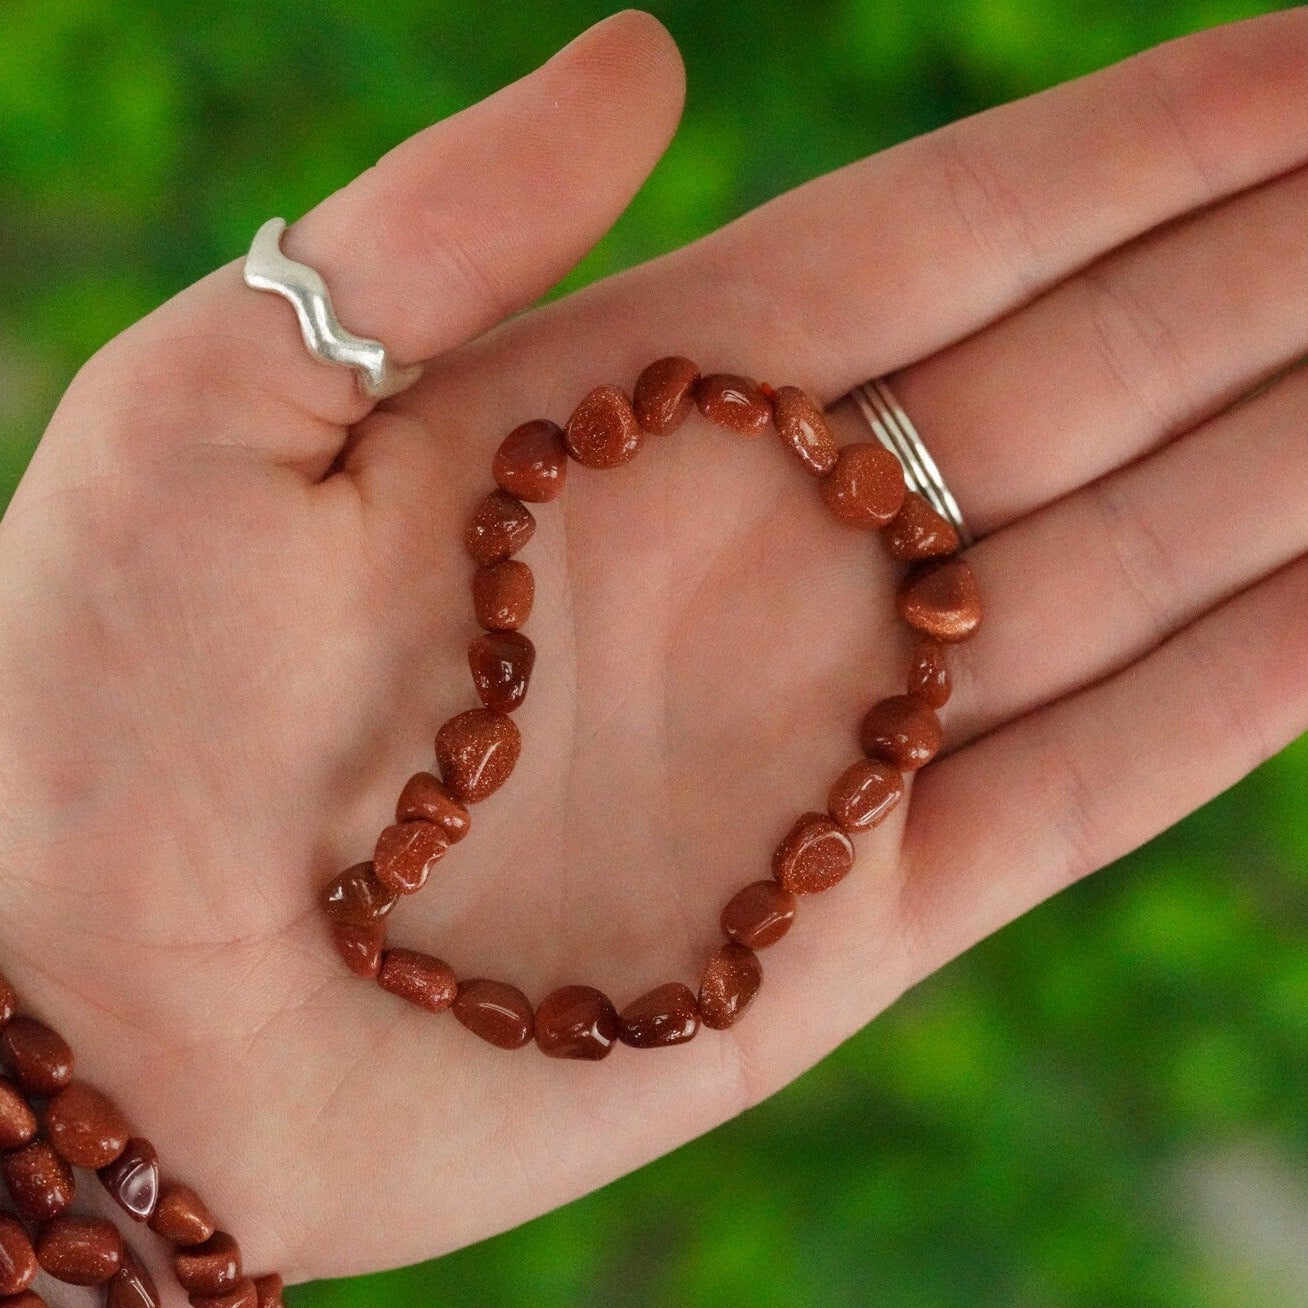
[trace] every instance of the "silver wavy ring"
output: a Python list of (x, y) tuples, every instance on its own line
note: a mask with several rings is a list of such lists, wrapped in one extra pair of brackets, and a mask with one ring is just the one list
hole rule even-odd
[(974, 538), (967, 528), (956, 500), (946, 486), (937, 466), (908, 417), (881, 377), (854, 388), (850, 393), (861, 413), (880, 442), (900, 459), (909, 488), (923, 496), (934, 509), (954, 527), (964, 548), (974, 543)]
[(278, 216), (265, 222), (255, 234), (244, 265), (244, 282), (253, 289), (275, 292), (293, 304), (308, 351), (321, 360), (350, 367), (356, 370), (363, 393), (377, 400), (397, 394), (413, 384), (421, 374), (421, 365), (395, 366), (381, 342), (355, 335), (342, 327), (337, 318), (324, 280), (313, 268), (284, 256), (279, 244), (287, 222)]

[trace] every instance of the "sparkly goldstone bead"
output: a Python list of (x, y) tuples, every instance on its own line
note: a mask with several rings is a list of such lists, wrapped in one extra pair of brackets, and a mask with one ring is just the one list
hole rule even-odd
[(0, 1295), (7, 1296), (20, 1294), (29, 1286), (37, 1274), (38, 1262), (30, 1237), (21, 1223), (9, 1214), (0, 1214)]
[(756, 949), (772, 945), (786, 934), (794, 920), (797, 904), (793, 893), (774, 880), (762, 880), (743, 887), (725, 904), (720, 917), (720, 926), (726, 936), (752, 949)]
[(785, 889), (795, 894), (816, 893), (828, 889), (844, 878), (853, 867), (854, 849), (849, 835), (827, 813), (809, 812), (798, 818), (774, 852), (771, 865), (774, 877)]
[(704, 1025), (714, 1029), (725, 1029), (733, 1025), (744, 1014), (760, 988), (763, 973), (758, 958), (749, 948), (735, 941), (728, 941), (711, 956), (702, 976), (698, 1000), (698, 1008)]
[(238, 1242), (229, 1234), (220, 1230), (215, 1232), (203, 1243), (178, 1250), (173, 1257), (174, 1270), (178, 1280), (188, 1293), (203, 1295), (217, 1295), (229, 1290), (242, 1279), (242, 1259)]
[(665, 1047), (685, 1043), (695, 1036), (700, 1024), (695, 995), (688, 987), (678, 981), (657, 987), (624, 1007), (619, 1016), (619, 1037), (623, 1043), (636, 1048)]
[(334, 947), (350, 972), (357, 976), (367, 979), (375, 978), (379, 969), (387, 937), (385, 924), (380, 921), (358, 924), (331, 921), (330, 926)]
[(740, 375), (719, 373), (702, 376), (694, 386), (695, 401), (701, 413), (715, 423), (747, 436), (760, 436), (772, 419), (772, 409), (766, 395), (752, 379)]
[(425, 771), (414, 774), (406, 783), (397, 800), (395, 818), (398, 823), (420, 820), (436, 824), (442, 829), (451, 844), (462, 840), (470, 828), (470, 816), (467, 808), (446, 789), (435, 775)]
[(883, 528), (882, 539), (886, 548), (894, 557), (906, 561), (911, 561), (952, 554), (960, 548), (960, 539), (954, 527), (938, 513), (919, 492), (907, 491), (897, 515)]
[(469, 647), (468, 660), (477, 694), (487, 708), (507, 713), (517, 709), (524, 702), (535, 660), (535, 647), (528, 637), (517, 631), (488, 631), (473, 640)]
[(47, 1140), (38, 1138), (27, 1145), (3, 1155), (0, 1164), (6, 1186), (20, 1216), (29, 1221), (48, 1220), (66, 1211), (72, 1204), (75, 1192), (74, 1174), (65, 1160), (60, 1157)]
[(98, 1169), (114, 1161), (124, 1150), (130, 1134), (128, 1123), (110, 1099), (93, 1087), (78, 1081), (73, 1081), (57, 1093), (45, 1108), (44, 1130), (54, 1148), (68, 1162), (81, 1168)]
[(651, 433), (671, 432), (681, 425), (694, 407), (693, 389), (699, 377), (698, 366), (689, 359), (678, 356), (670, 356), (653, 361), (642, 371), (633, 389), (633, 408), (642, 430)]
[(201, 1245), (215, 1234), (215, 1223), (204, 1201), (188, 1186), (175, 1182), (164, 1184), (154, 1213), (148, 1223), (151, 1229), (174, 1244), (184, 1247)]
[(12, 1018), (0, 1031), (0, 1059), (22, 1089), (30, 1095), (49, 1097), (71, 1081), (74, 1068), (73, 1053), (65, 1040), (49, 1027), (30, 1017), (19, 1015)]
[(383, 885), (376, 877), (372, 861), (352, 865), (327, 884), (321, 896), (321, 904), (328, 917), (334, 921), (354, 925), (365, 925), (375, 922), (391, 911), (397, 899), (396, 892)]
[(823, 477), (835, 467), (840, 450), (822, 412), (814, 401), (800, 388), (788, 385), (776, 388), (772, 396), (774, 424), (781, 439), (811, 473)]
[(493, 458), (492, 475), (499, 486), (509, 494), (527, 502), (546, 502), (555, 499), (564, 489), (567, 467), (567, 452), (562, 430), (556, 423), (546, 419), (537, 419), (522, 424), (512, 430), (504, 439)]
[(952, 642), (965, 639), (977, 629), (983, 614), (980, 592), (973, 572), (967, 563), (958, 557), (929, 561), (915, 566), (904, 579), (898, 590), (896, 603), (899, 614), (910, 625), (943, 641)]
[(489, 566), (508, 558), (528, 543), (535, 531), (535, 518), (521, 501), (501, 489), (495, 489), (479, 503), (465, 531), (464, 542), (468, 554), (481, 566)]
[(398, 948), (386, 950), (377, 979), (382, 988), (414, 1005), (433, 1013), (441, 1012), (453, 1004), (457, 991), (457, 981), (453, 970), (443, 960), (412, 950)]
[(880, 528), (892, 519), (901, 507), (906, 489), (901, 465), (895, 455), (877, 442), (847, 444), (842, 447), (832, 470), (818, 482), (822, 499), (834, 516), (851, 525), (868, 530)]
[(441, 726), (436, 737), (435, 752), (442, 781), (457, 798), (466, 803), (481, 801), (498, 789), (509, 777), (521, 752), (521, 734), (511, 718), (503, 713), (484, 707), (463, 712), (449, 719)]
[(122, 1264), (124, 1246), (118, 1228), (109, 1220), (63, 1214), (41, 1225), (35, 1244), (36, 1257), (42, 1269), (60, 1281), (77, 1286), (95, 1286), (103, 1284), (118, 1272)]
[(534, 1032), (534, 1013), (530, 1002), (522, 991), (506, 983), (482, 978), (474, 978), (459, 983), (457, 996), (451, 1009), (460, 1023), (480, 1038), (501, 1049), (511, 1050), (520, 1048), (531, 1040)]
[(485, 567), (477, 567), (471, 586), (476, 618), (481, 626), (489, 630), (507, 630), (519, 628), (528, 620), (534, 601), (534, 577), (529, 565), (519, 560), (510, 558)]
[(449, 849), (449, 838), (440, 826), (422, 819), (392, 824), (381, 831), (377, 839), (372, 860), (376, 877), (387, 889), (399, 894), (412, 894), (422, 888), (432, 871)]
[(565, 441), (568, 452), (579, 463), (591, 469), (608, 469), (630, 461), (639, 450), (644, 435), (628, 396), (619, 388), (608, 383), (594, 388), (583, 397), (569, 418), (565, 431)]
[(879, 761), (867, 760), (850, 765), (834, 782), (829, 795), (828, 810), (832, 818), (846, 831), (863, 831), (878, 825), (900, 801), (904, 792), (903, 777), (897, 768)]
[(613, 1005), (602, 992), (584, 985), (564, 986), (548, 994), (537, 1007), (534, 1021), (536, 1041), (542, 1052), (553, 1057), (597, 1061), (608, 1056), (618, 1038), (620, 1021)]
[(919, 638), (914, 650), (907, 679), (906, 690), (934, 709), (942, 708), (949, 700), (953, 688), (944, 646), (932, 636), (923, 634)]
[(911, 771), (920, 768), (934, 758), (942, 743), (942, 727), (934, 710), (915, 695), (888, 696), (874, 704), (866, 713), (860, 726), (860, 740), (863, 751), (868, 757), (889, 763), (901, 771)]

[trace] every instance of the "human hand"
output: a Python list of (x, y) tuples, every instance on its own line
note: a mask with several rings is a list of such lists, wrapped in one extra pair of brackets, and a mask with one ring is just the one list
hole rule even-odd
[[(294, 226), (285, 247), (323, 270), (346, 323), (407, 359), (439, 354), (422, 383), (365, 421), (350, 378), (308, 360), (284, 303), (246, 291), (232, 263), (105, 348), (71, 387), (0, 529), (2, 882), (9, 973), (178, 1170), (205, 1189), (257, 1264), (304, 1276), (357, 1271), (440, 1252), (551, 1207), (698, 1133), (786, 1082), (936, 966), (1067, 882), (1134, 847), (1236, 779), (1305, 727), (1297, 375), (1218, 420), (1216, 412), (1298, 353), (1295, 224), (1299, 163), (1304, 17), (1292, 12), (1212, 31), (890, 150), (799, 189), (692, 246), (464, 342), (549, 286), (611, 222), (667, 142), (679, 107), (680, 70), (665, 35), (646, 17), (616, 17), (540, 74), (421, 136)], [(839, 888), (801, 905), (802, 922), (765, 960), (765, 986), (742, 1025), (664, 1053), (621, 1052), (597, 1069), (502, 1053), (343, 975), (323, 936), (315, 895), (331, 872), (366, 855), (402, 779), (428, 760), (433, 727), (472, 701), (463, 654), (472, 623), (460, 534), (502, 433), (527, 416), (564, 417), (583, 391), (670, 351), (808, 389), (826, 401), (887, 370), (982, 541), (970, 554), (988, 605), (982, 631), (953, 651), (946, 747)], [(395, 912), (392, 938), (540, 994), (585, 979), (623, 1002), (661, 979), (696, 977), (726, 895), (763, 873), (775, 839), (850, 757), (857, 714), (902, 678), (905, 650), (889, 604), (892, 570), (859, 536), (828, 521), (787, 455), (692, 421), (623, 470), (574, 473), (565, 499), (537, 514), (536, 674), (523, 710), (524, 759), (425, 893)], [(846, 439), (868, 439), (842, 405), (834, 413)]]

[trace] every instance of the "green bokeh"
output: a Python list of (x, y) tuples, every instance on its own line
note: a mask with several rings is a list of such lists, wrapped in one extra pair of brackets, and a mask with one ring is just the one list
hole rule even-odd
[[(1048, 903), (954, 963), (768, 1103), (603, 1191), (500, 1237), (418, 1268), (295, 1290), (296, 1308), (547, 1304), (697, 1308), (809, 1305), (1276, 1308), (1308, 1301), (1298, 1258), (1308, 1206), (1303, 1100), (1308, 1062), (1308, 954), (1300, 947), (1308, 912), (1308, 738), (1142, 850)], [(409, 133), (523, 74), (610, 7), (577, 2), (538, 7), (435, 0), (157, 3), (9, 0), (0, 10), (0, 504), (15, 485), (49, 411), (78, 364), (107, 338), (186, 283), (241, 252), (265, 215), (300, 213)], [(678, 245), (804, 179), (952, 119), (1088, 71), (1175, 35), (1277, 6), (1228, 0), (978, 0), (918, 5), (870, 0), (793, 4), (655, 4), (688, 63), (688, 108), (678, 139), (626, 215), (564, 285), (569, 288)], [(1284, 1257), (1217, 1202), (1232, 1186), (1266, 1222), (1285, 1226)], [(1257, 1188), (1258, 1167), (1282, 1177), (1289, 1191)]]

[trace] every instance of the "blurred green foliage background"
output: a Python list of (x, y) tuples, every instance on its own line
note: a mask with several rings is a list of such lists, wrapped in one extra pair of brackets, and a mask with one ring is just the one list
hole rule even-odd
[[(671, 1308), (813, 1305), (1254, 1308), (1308, 1304), (1308, 1125), (1303, 1110), (1308, 1051), (1308, 820), (1308, 737), (1171, 831), (1021, 920), (932, 978), (797, 1083), (752, 1112), (601, 1192), (501, 1237), (415, 1269), (295, 1290), (296, 1308), (563, 1304)], [(265, 215), (300, 213), (405, 136), (524, 73), (613, 6), (576, 0), (536, 7), (446, 0), (189, 0), (188, 4), (7, 0), (0, 12), (0, 505), (6, 501), (57, 397), (80, 362), (111, 335), (214, 266), (241, 253)], [(688, 108), (677, 141), (631, 208), (563, 290), (681, 244), (802, 180), (954, 118), (1088, 71), (1172, 36), (1276, 7), (1243, 0), (968, 0), (918, 5), (879, 0), (803, 3), (653, 3), (688, 62)], [(343, 1178), (367, 1213), (367, 1178)]]

